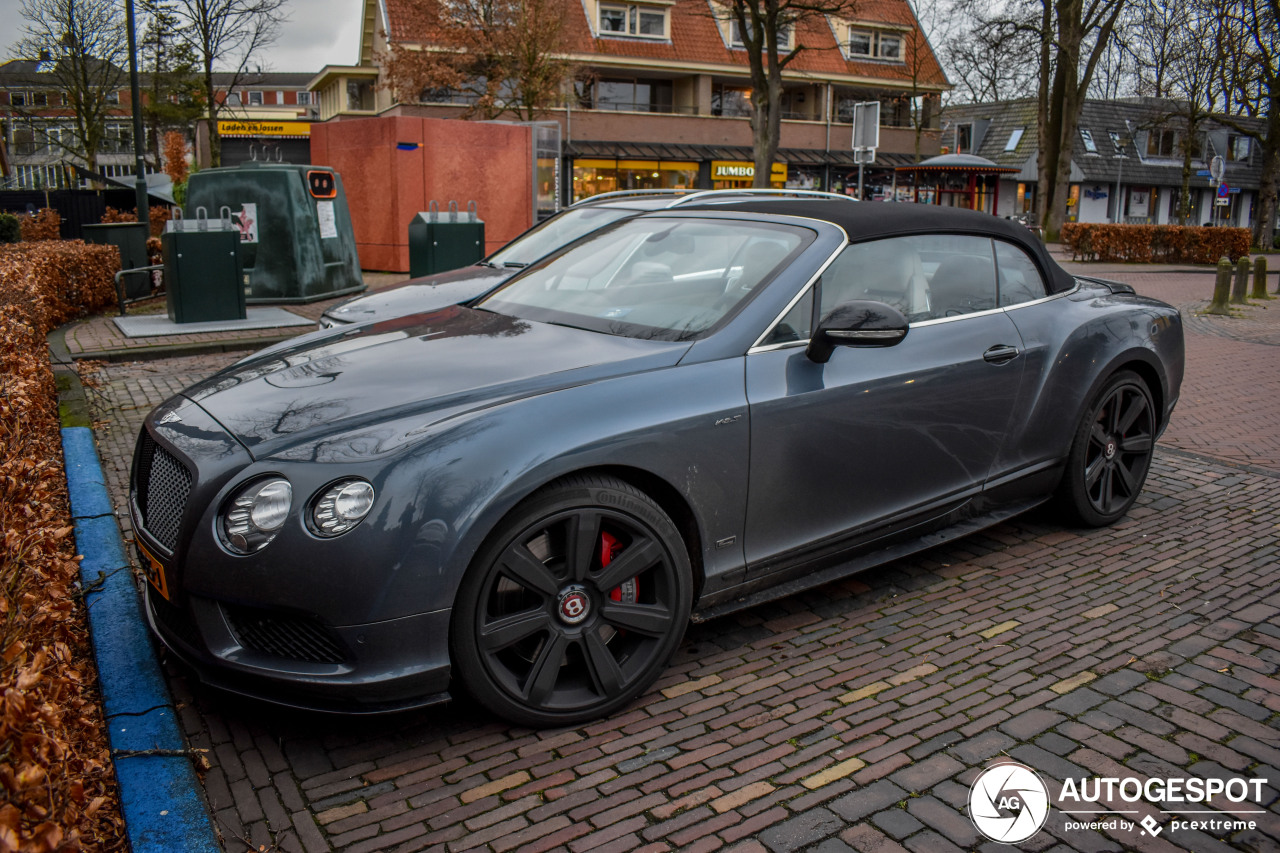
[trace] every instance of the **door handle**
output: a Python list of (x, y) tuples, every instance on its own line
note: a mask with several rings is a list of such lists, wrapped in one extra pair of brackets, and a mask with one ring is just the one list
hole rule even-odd
[(983, 355), (984, 360), (990, 363), (997, 364), (1002, 364), (1012, 360), (1018, 356), (1019, 352), (1018, 348), (1008, 345), (995, 345), (986, 350)]

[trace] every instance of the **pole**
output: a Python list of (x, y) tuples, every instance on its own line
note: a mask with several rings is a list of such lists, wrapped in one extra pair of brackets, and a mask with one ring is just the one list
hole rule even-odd
[(863, 184), (863, 174), (864, 166), (861, 153), (859, 153), (858, 172), (858, 200), (863, 202), (863, 191), (864, 193)]
[(135, 178), (136, 210), (138, 222), (145, 224), (150, 229), (150, 223), (144, 151), (145, 147), (136, 44), (134, 0), (126, 0), (130, 76), (133, 128), (133, 139), (135, 158)]

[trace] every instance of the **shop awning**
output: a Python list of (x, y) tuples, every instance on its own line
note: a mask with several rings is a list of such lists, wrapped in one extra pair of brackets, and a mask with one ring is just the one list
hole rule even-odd
[[(574, 141), (565, 145), (564, 155), (577, 159), (628, 159), (695, 162), (714, 160), (753, 161), (753, 149), (747, 146), (720, 146), (695, 144), (598, 141)], [(853, 151), (783, 148), (778, 151), (777, 160), (793, 167), (857, 166)], [(912, 162), (913, 156), (904, 154), (877, 153), (876, 163), (868, 164), (868, 168), (892, 168)]]

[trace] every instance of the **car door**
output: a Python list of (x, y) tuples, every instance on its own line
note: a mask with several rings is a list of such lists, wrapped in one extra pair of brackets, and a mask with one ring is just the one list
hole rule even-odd
[[(980, 490), (1008, 428), (1022, 378), (1021, 340), (1014, 325), (997, 304), (991, 241), (985, 237), (944, 236), (894, 238), (847, 246), (808, 293), (803, 295), (746, 357), (746, 381), (751, 427), (749, 486), (745, 547), (750, 576), (765, 575), (822, 552), (874, 537), (893, 528), (922, 523), (957, 508)], [(912, 321), (909, 332), (899, 345), (880, 348), (838, 347), (825, 365), (807, 359), (804, 346), (816, 317), (850, 299), (872, 299), (894, 305)]]

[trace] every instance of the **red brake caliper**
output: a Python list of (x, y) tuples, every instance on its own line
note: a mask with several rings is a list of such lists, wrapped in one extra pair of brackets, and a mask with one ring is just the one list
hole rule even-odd
[[(610, 599), (616, 602), (632, 604), (638, 600), (638, 579), (634, 577), (625, 581), (609, 593)], [(601, 568), (608, 567), (613, 559), (621, 549), (620, 542), (608, 532), (601, 532)]]

